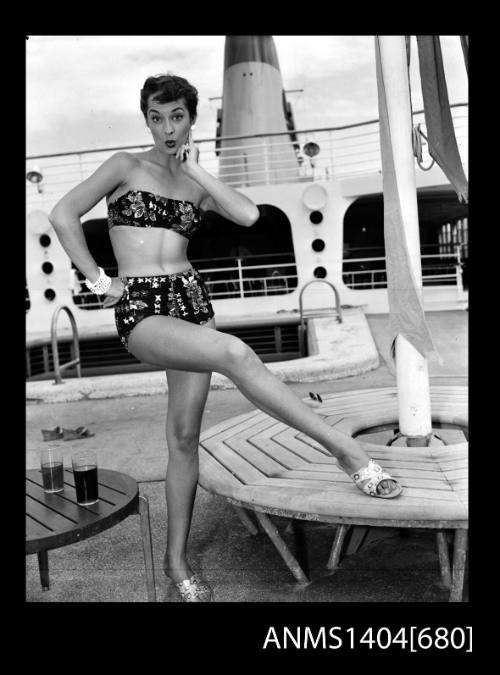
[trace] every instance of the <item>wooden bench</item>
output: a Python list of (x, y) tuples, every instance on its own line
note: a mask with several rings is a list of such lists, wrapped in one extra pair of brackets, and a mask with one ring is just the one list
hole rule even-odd
[[(450, 601), (461, 601), (467, 545), (468, 513), (467, 494), (468, 444), (465, 440), (446, 445), (435, 439), (429, 447), (397, 447), (365, 442), (362, 436), (357, 437), (367, 452), (404, 486), (404, 495), (394, 500), (371, 499), (358, 490), (325, 448), (308, 436), (257, 410), (224, 421), (204, 432), (200, 440), (200, 485), (209, 492), (225, 497), (236, 509), (241, 519), (252, 533), (258, 532), (247, 512), (252, 510), (298, 582), (305, 583), (309, 581), (301, 566), (284, 541), (268, 515), (277, 515), (292, 519), (332, 523), (338, 525), (326, 567), (332, 571), (337, 568), (348, 528), (354, 526), (436, 529), (442, 581), (450, 590)], [(396, 388), (384, 388), (344, 392), (322, 396), (324, 404), (316, 410), (328, 423), (349, 435), (356, 435), (363, 429), (387, 426), (398, 421)], [(465, 387), (431, 386), (431, 405), (433, 425), (445, 439), (445, 428), (467, 429), (467, 391)], [(455, 532), (452, 567), (445, 532)]]

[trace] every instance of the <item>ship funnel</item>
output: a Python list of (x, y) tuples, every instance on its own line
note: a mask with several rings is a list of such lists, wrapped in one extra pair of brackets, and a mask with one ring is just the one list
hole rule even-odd
[[(258, 135), (258, 137), (219, 141), (220, 161), (219, 174), (221, 179), (235, 186), (248, 186), (298, 179), (299, 164), (287, 123), (286, 102), (276, 48), (272, 36), (226, 36), (224, 62), (223, 103), (220, 117), (221, 121), (219, 129), (220, 137)], [(270, 136), (277, 133), (284, 135)]]
[(266, 63), (280, 71), (277, 52), (272, 36), (226, 36), (224, 60), (224, 71), (227, 71), (230, 67), (239, 63), (249, 63), (253, 62)]

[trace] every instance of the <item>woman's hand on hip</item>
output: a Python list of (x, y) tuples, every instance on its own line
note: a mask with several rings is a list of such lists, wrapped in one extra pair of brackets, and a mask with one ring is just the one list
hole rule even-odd
[(111, 285), (108, 291), (105, 295), (103, 303), (103, 307), (106, 308), (111, 307), (117, 304), (123, 295), (125, 289), (125, 285), (119, 277), (113, 277)]

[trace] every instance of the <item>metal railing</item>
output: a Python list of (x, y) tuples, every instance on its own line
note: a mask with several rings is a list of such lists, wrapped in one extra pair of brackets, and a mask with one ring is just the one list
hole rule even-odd
[[(330, 179), (353, 176), (381, 171), (379, 128), (378, 119), (345, 126), (296, 130), (288, 132), (234, 136), (196, 140), (200, 151), (199, 162), (208, 171), (230, 185), (237, 187)], [(93, 173), (114, 152), (120, 150), (140, 151), (150, 148), (148, 144), (27, 157), (29, 162), (37, 162), (43, 174), (44, 193), (40, 194), (34, 186), (28, 190), (28, 208), (35, 208), (46, 201), (54, 202), (70, 189)], [(458, 145), (463, 163), (467, 164), (468, 103), (450, 105)], [(319, 155), (311, 159), (305, 156), (301, 150), (305, 144), (312, 141), (316, 142), (320, 149)], [(414, 124), (420, 124), (423, 132), (427, 135), (423, 110), (413, 114)], [(424, 140), (422, 161), (428, 165), (430, 158), (427, 144)]]
[[(315, 283), (325, 283), (333, 289), (335, 295), (336, 305), (335, 312), (339, 323), (343, 323), (341, 307), (340, 296), (334, 284), (324, 279), (317, 278), (310, 281), (303, 285), (299, 294), (299, 311), (300, 315), (299, 336), (299, 348), (301, 357), (306, 356), (306, 334), (305, 313), (303, 307), (303, 295), (306, 288)], [(313, 310), (312, 315), (318, 314)]]
[[(77, 377), (81, 377), (81, 372), (80, 353), (78, 332), (76, 322), (72, 312), (66, 305), (60, 305), (54, 312), (51, 324), (51, 340), (55, 379), (54, 384), (62, 384), (61, 372), (76, 365)], [(74, 358), (64, 364), (60, 364), (57, 337), (57, 322), (59, 315), (62, 310), (66, 312), (70, 320), (72, 329), (73, 339), (73, 346)]]
[[(351, 289), (371, 289), (387, 287), (387, 271), (385, 266), (386, 260), (385, 256), (360, 258), (344, 259), (343, 263), (344, 267), (342, 274), (344, 284)], [(441, 285), (455, 285), (462, 289), (461, 259), (460, 246), (457, 246), (454, 253), (421, 254), (422, 268), (422, 286), (436, 285), (436, 281)], [(426, 264), (433, 259), (455, 261), (441, 264)], [(364, 269), (352, 270), (346, 270), (345, 265), (366, 266)], [(373, 267), (367, 266), (367, 263), (380, 263)]]
[[(223, 265), (213, 266), (213, 259), (203, 259), (193, 260), (192, 264), (201, 274), (213, 300), (220, 299), (262, 297), (292, 293), (297, 288), (298, 280), (296, 264), (291, 253), (220, 258), (218, 262), (227, 262)], [(343, 264), (342, 279), (346, 287), (356, 290), (387, 288), (386, 256), (373, 257), (346, 258), (334, 262)], [(461, 248), (458, 244), (453, 253), (421, 254), (423, 286), (436, 285), (454, 285), (462, 289), (462, 272)], [(77, 270), (73, 270), (73, 298), (76, 305), (85, 310), (95, 310), (103, 308), (103, 298), (90, 293), (84, 284), (84, 276)], [(105, 272), (111, 276), (117, 276), (117, 267), (106, 267)], [(247, 264), (258, 258), (269, 258), (265, 264)], [(280, 257), (292, 258), (292, 262), (278, 262)], [(357, 267), (363, 266), (363, 269), (346, 269), (346, 266)], [(440, 261), (433, 264), (433, 260)]]
[[(298, 280), (296, 264), (291, 253), (282, 254), (265, 254), (257, 256), (248, 256), (221, 258), (217, 261), (227, 261), (226, 265), (218, 266), (211, 265), (214, 259), (200, 259), (191, 261), (193, 265), (202, 276), (210, 294), (212, 300), (221, 299), (254, 297), (259, 296), (282, 295), (292, 292), (297, 286)], [(91, 310), (103, 308), (103, 297), (99, 297), (87, 290), (84, 284), (84, 277), (78, 270), (74, 269), (72, 286), (74, 303), (82, 309)], [(105, 272), (111, 276), (116, 276), (118, 272), (117, 267), (106, 267)], [(262, 264), (248, 264), (248, 262), (262, 258), (269, 260)], [(284, 257), (292, 258), (292, 262), (277, 262)]]

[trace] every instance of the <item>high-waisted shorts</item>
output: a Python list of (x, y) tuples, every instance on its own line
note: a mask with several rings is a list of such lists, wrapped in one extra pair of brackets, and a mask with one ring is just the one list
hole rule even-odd
[(123, 345), (128, 349), (128, 340), (130, 332), (144, 318), (157, 315), (170, 316), (201, 325), (207, 323), (214, 315), (207, 288), (199, 274), (193, 267), (181, 272), (159, 276), (133, 277), (119, 277), (126, 287), (120, 300), (115, 306), (115, 320), (118, 334)]

